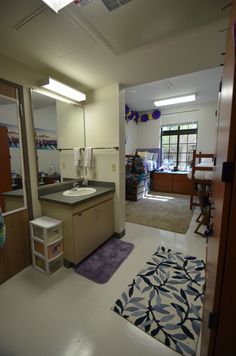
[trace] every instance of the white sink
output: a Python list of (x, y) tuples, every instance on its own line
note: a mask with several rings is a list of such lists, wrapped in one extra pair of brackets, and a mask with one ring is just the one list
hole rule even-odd
[(63, 192), (63, 195), (66, 196), (74, 197), (87, 195), (92, 194), (96, 192), (96, 189), (94, 188), (84, 187), (80, 187), (82, 188), (77, 188), (74, 190), (67, 190)]

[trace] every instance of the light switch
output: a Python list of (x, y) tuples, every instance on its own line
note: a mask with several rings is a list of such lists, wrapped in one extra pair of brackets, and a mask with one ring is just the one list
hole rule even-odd
[(65, 169), (66, 167), (66, 165), (64, 161), (62, 163), (62, 168)]
[(111, 168), (114, 173), (116, 170), (116, 164), (114, 163), (113, 162)]

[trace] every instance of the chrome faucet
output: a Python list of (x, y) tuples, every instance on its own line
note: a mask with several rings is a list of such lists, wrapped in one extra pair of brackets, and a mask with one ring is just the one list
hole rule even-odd
[(74, 182), (72, 188), (71, 189), (72, 191), (76, 190), (79, 186), (79, 182)]
[(88, 185), (88, 181), (87, 177), (84, 177), (82, 181), (82, 184), (80, 184), (84, 187), (87, 187)]

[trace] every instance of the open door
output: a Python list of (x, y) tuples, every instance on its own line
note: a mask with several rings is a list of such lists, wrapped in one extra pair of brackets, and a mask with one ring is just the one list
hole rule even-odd
[(234, 168), (235, 164), (236, 142), (236, 87), (235, 64), (236, 18), (236, 0), (233, 0), (232, 5), (226, 48), (225, 63), (223, 73), (221, 94), (220, 95), (218, 131), (216, 150), (216, 160), (215, 179), (213, 185), (213, 200), (215, 207), (213, 221), (214, 227), (213, 236), (209, 237), (207, 247), (206, 276), (206, 289), (204, 305), (201, 356), (220, 355), (224, 355), (231, 356), (236, 355), (235, 330), (235, 319), (236, 307), (234, 301), (235, 297), (233, 290), (235, 290), (236, 253), (235, 238), (235, 224), (232, 213), (236, 217), (235, 210), (236, 195), (235, 182), (235, 172)]

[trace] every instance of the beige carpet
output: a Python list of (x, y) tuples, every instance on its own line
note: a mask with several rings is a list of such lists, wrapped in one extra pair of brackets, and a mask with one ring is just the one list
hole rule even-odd
[(126, 221), (134, 223), (148, 226), (158, 228), (165, 230), (176, 232), (184, 234), (187, 232), (192, 216), (193, 212), (189, 207), (189, 196), (176, 194), (166, 193), (150, 192), (146, 197), (138, 201), (126, 201)]

